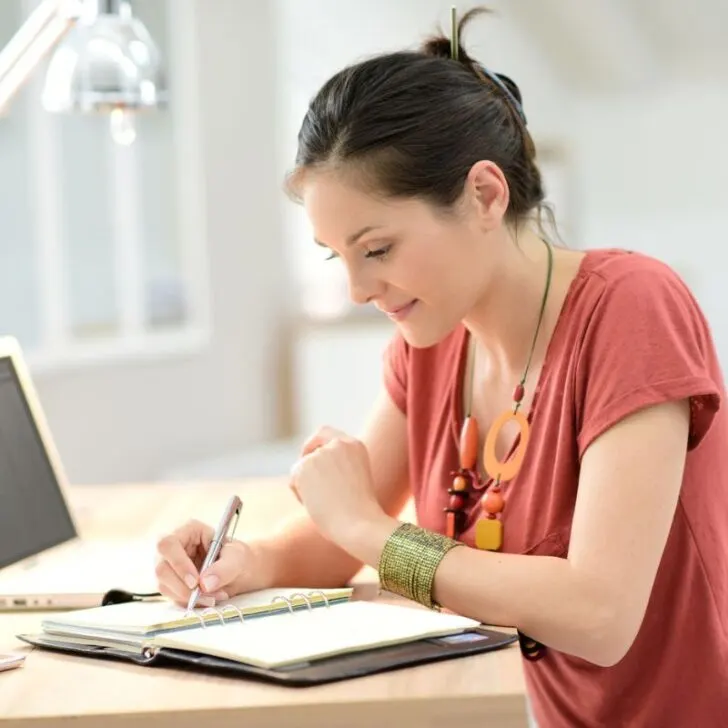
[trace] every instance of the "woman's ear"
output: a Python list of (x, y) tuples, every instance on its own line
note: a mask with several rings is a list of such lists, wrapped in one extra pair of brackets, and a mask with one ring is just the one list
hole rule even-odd
[(509, 187), (503, 171), (493, 161), (481, 160), (473, 164), (466, 179), (465, 188), (466, 195), (485, 230), (489, 231), (501, 225), (509, 204)]

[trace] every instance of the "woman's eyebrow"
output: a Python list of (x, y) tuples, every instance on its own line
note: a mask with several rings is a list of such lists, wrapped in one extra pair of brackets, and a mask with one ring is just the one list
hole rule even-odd
[[(351, 235), (347, 238), (347, 245), (350, 246), (354, 244), (364, 235), (374, 230), (381, 228), (381, 226), (375, 225), (370, 225), (362, 228), (355, 233)], [(315, 238), (314, 237), (314, 242), (318, 245), (324, 247), (329, 247), (324, 243)]]

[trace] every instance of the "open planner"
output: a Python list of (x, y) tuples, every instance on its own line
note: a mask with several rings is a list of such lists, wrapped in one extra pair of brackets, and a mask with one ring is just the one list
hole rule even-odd
[(58, 614), (41, 621), (41, 633), (17, 635), (21, 640), (38, 647), (100, 658), (114, 658), (151, 666), (172, 666), (215, 671), (296, 686), (314, 685), (422, 663), (499, 649), (517, 640), (515, 636), (483, 627), (477, 621), (457, 615), (427, 610), (413, 604), (352, 599), (352, 588), (313, 590), (264, 590), (242, 595), (210, 608), (199, 608), (189, 612), (165, 599), (139, 600)]

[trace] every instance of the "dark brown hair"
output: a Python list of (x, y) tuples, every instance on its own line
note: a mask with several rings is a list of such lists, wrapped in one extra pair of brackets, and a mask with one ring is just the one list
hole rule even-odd
[[(510, 198), (506, 219), (514, 224), (542, 208), (544, 197), (542, 178), (535, 162), (535, 146), (527, 129), (520, 90), (509, 77), (489, 72), (468, 55), (459, 39), (457, 61), (452, 58), (451, 40), (440, 34), (427, 39), (419, 51), (403, 51), (379, 55), (342, 69), (322, 86), (311, 102), (299, 132), (296, 166), (288, 178), (287, 191), (296, 200), (296, 184), (305, 170), (332, 166), (352, 173), (372, 191), (385, 197), (424, 199), (446, 210), (460, 197), (467, 174), (474, 163), (486, 158), (499, 166), (508, 182)], [(480, 7), (471, 10), (459, 20), (457, 37), (461, 40), (463, 29), (473, 17), (489, 10)]]

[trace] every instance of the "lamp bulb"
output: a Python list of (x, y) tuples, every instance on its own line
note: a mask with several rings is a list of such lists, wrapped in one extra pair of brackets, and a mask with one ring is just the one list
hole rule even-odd
[(113, 141), (122, 146), (129, 146), (136, 140), (136, 132), (133, 113), (122, 108), (118, 107), (112, 110), (110, 116), (110, 131)]

